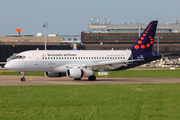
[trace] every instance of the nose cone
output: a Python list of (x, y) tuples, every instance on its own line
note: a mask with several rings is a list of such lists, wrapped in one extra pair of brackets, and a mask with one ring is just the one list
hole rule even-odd
[(8, 63), (6, 63), (4, 67), (6, 69), (11, 69), (13, 67)]

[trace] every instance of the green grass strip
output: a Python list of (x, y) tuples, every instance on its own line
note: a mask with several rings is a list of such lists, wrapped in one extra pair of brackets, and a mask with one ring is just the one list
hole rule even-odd
[[(110, 71), (108, 77), (117, 77), (132, 78), (180, 78), (180, 70), (178, 69), (176, 70), (130, 70), (114, 71)], [(98, 76), (97, 72), (95, 75)], [(102, 77), (104, 77), (103, 75)]]
[[(114, 71), (110, 71), (108, 76), (107, 77), (116, 77), (133, 78), (180, 78), (180, 69), (172, 70), (168, 69), (158, 70), (159, 69), (151, 70), (138, 70), (132, 69), (134, 70), (130, 70)], [(0, 71), (0, 75), (22, 75), (18, 73), (20, 72), (4, 71)], [(44, 76), (44, 72), (26, 72), (26, 75), (29, 76)], [(106, 76), (98, 76), (98, 73), (97, 72), (94, 74), (98, 77), (104, 77)]]
[(0, 119), (2, 120), (6, 119), (9, 120), (26, 119), (24, 120), (40, 119), (47, 120), (51, 119), (72, 120), (136, 120), (142, 120), (146, 119), (161, 120), (176, 120), (180, 118), (180, 84), (131, 84), (129, 85), (125, 84), (123, 85), (80, 85), (40, 86), (0, 86)]

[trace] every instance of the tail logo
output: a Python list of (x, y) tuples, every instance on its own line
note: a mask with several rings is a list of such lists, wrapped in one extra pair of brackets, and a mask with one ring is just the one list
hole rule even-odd
[(135, 45), (134, 43), (134, 49), (137, 50), (142, 49), (140, 50), (151, 47), (153, 45), (154, 41), (153, 42), (154, 38), (153, 40), (154, 35), (152, 38), (150, 29), (152, 25), (153, 24), (148, 24), (150, 25), (146, 27), (146, 28), (137, 41)]

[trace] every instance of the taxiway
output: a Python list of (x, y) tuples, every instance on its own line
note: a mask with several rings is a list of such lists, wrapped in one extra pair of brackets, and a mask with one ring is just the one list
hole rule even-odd
[(100, 77), (95, 81), (88, 81), (86, 77), (86, 79), (78, 80), (77, 81), (72, 78), (63, 77), (59, 78), (50, 78), (43, 76), (26, 76), (26, 80), (25, 82), (21, 82), (20, 80), (21, 76), (9, 75), (0, 75), (0, 86), (19, 86), (36, 85), (87, 85), (104, 84), (134, 84), (151, 83), (180, 83), (180, 78), (110, 78)]

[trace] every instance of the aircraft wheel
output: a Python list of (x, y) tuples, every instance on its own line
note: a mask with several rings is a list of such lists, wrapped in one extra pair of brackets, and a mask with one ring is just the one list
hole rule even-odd
[(74, 78), (74, 80), (81, 80), (81, 78)]
[(87, 78), (89, 79), (87, 80), (91, 81), (95, 81), (96, 80), (96, 76), (95, 75), (93, 75)]
[(21, 78), (21, 81), (25, 81), (25, 78)]

